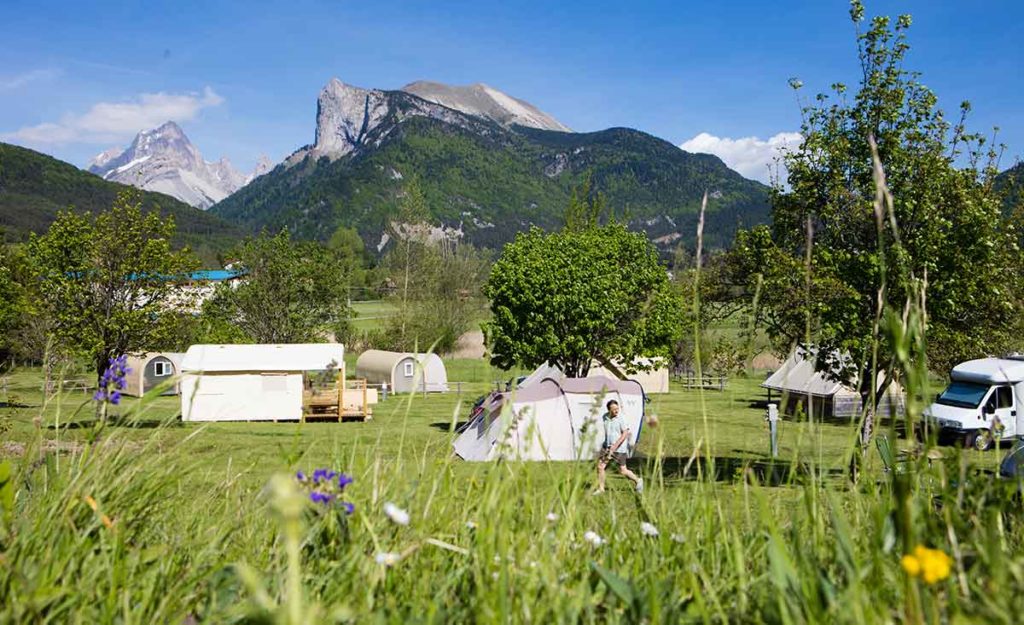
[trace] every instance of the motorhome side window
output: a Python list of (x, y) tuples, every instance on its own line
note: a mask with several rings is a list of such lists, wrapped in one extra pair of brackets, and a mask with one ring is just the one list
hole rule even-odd
[(1013, 395), (1012, 388), (1007, 386), (997, 387), (997, 408), (1001, 409), (1004, 408), (1013, 408)]

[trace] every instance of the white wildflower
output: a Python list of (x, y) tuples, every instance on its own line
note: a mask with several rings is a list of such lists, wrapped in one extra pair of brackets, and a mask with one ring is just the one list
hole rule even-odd
[(493, 559), (494, 563), (496, 564), (500, 564), (501, 562), (501, 558), (499, 555), (495, 555)]
[(555, 522), (557, 521), (559, 517), (557, 513), (553, 512), (549, 512), (546, 516), (547, 521), (551, 522)]
[(468, 520), (465, 525), (467, 529), (474, 530), (478, 527), (477, 523), (471, 520)]
[(640, 529), (643, 534), (647, 536), (653, 537), (657, 537), (660, 533), (656, 526), (650, 523), (645, 521), (640, 524)]
[(584, 533), (583, 538), (593, 546), (596, 547), (603, 545), (606, 541), (596, 533), (592, 531), (588, 531)]
[(393, 566), (399, 562), (401, 558), (400, 554), (389, 552), (381, 552), (376, 555), (375, 560), (377, 564), (389, 567)]
[(492, 572), (492, 579), (496, 581), (499, 580), (500, 577), (498, 572)]
[(683, 543), (687, 540), (683, 534), (673, 533), (670, 537), (672, 541), (676, 542), (677, 543)]
[(409, 524), (410, 520), (410, 516), (408, 512), (400, 508), (396, 505), (390, 502), (384, 504), (383, 511), (393, 522), (404, 526)]

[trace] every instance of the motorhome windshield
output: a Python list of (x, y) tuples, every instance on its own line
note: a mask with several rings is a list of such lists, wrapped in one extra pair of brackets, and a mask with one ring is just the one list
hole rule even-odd
[(959, 381), (952, 381), (946, 389), (938, 398), (937, 402), (941, 404), (965, 408), (975, 408), (979, 406), (989, 389), (990, 385)]

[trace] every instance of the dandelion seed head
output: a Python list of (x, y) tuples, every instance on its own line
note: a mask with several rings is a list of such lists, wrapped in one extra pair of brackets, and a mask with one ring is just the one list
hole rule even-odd
[(410, 516), (409, 513), (391, 502), (386, 502), (383, 507), (384, 512), (394, 523), (405, 526), (409, 524), (410, 520)]
[(588, 530), (583, 536), (584, 540), (591, 544), (592, 546), (597, 547), (601, 546), (606, 543), (605, 539), (604, 539), (596, 533)]
[(660, 533), (656, 526), (648, 522), (645, 521), (640, 524), (640, 530), (644, 535), (652, 537), (657, 537)]
[(375, 558), (376, 564), (384, 566), (391, 567), (398, 563), (401, 559), (400, 554), (392, 552), (381, 552), (376, 554)]

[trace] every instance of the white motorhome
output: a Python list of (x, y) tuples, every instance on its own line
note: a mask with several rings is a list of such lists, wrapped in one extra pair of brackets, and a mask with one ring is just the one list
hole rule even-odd
[(964, 436), (966, 444), (980, 450), (990, 448), (997, 438), (1005, 440), (1024, 435), (1024, 359), (985, 358), (964, 362), (953, 368), (950, 377), (950, 384), (925, 411), (925, 415), (940, 431)]

